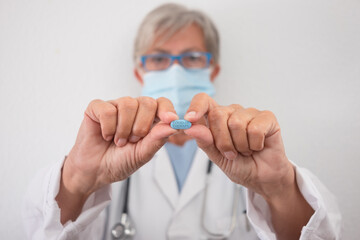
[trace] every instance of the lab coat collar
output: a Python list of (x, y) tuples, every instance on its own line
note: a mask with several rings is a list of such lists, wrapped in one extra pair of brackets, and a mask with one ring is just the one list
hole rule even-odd
[(155, 156), (156, 158), (154, 162), (154, 177), (155, 181), (159, 187), (161, 192), (163, 193), (168, 200), (171, 206), (172, 206), (174, 210), (176, 206), (178, 201), (179, 195), (175, 176), (171, 163), (171, 162), (164, 146), (157, 153)]
[(199, 148), (198, 148), (195, 155), (192, 165), (184, 184), (182, 191), (180, 195), (179, 201), (175, 210), (175, 215), (182, 210), (197, 194), (204, 190), (206, 182), (207, 173), (208, 159), (207, 155)]
[(154, 178), (160, 189), (168, 200), (174, 209), (174, 214), (176, 214), (186, 206), (197, 194), (203, 190), (205, 186), (207, 165), (208, 163), (208, 158), (206, 154), (199, 148), (197, 149), (191, 168), (189, 172), (186, 180), (183, 187), (181, 194), (179, 194), (174, 171), (172, 166), (171, 161), (167, 153), (165, 148), (163, 146), (156, 155), (154, 170)]

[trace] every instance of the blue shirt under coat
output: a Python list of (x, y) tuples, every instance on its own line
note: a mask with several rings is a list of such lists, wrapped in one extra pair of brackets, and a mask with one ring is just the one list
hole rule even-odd
[(197, 145), (195, 140), (193, 139), (185, 142), (184, 146), (180, 146), (167, 142), (165, 145), (168, 154), (171, 161), (172, 165), (174, 171), (179, 192), (181, 192), (182, 188), (184, 184), (191, 167), (197, 149)]

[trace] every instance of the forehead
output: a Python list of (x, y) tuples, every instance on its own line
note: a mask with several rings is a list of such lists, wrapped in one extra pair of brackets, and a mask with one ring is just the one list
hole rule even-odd
[(164, 52), (176, 55), (188, 51), (207, 51), (205, 46), (204, 35), (202, 30), (199, 26), (195, 24), (190, 25), (185, 27), (174, 33), (172, 36), (168, 37), (166, 35), (166, 31), (165, 33), (155, 37), (155, 39), (153, 43), (146, 52), (146, 54), (149, 54), (157, 52)]

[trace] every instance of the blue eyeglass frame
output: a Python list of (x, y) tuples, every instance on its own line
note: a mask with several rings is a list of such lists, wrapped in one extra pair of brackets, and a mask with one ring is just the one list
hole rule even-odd
[[(178, 55), (165, 54), (159, 53), (161, 54), (155, 54), (145, 55), (141, 56), (141, 61), (143, 68), (147, 71), (163, 71), (167, 69), (171, 66), (172, 66), (175, 60), (178, 60), (181, 66), (188, 70), (193, 70), (204, 69), (208, 67), (209, 67), (211, 59), (212, 59), (212, 54), (209, 52), (188, 52)], [(206, 66), (203, 68), (195, 68), (197, 69), (186, 68), (183, 64), (181, 59), (185, 56), (190, 56), (194, 54), (200, 54), (206, 56), (206, 61), (207, 59)], [(161, 57), (169, 57), (170, 59), (170, 63), (168, 67), (164, 69), (160, 70), (148, 70), (145, 63), (147, 59), (147, 58), (154, 57), (156, 56)]]

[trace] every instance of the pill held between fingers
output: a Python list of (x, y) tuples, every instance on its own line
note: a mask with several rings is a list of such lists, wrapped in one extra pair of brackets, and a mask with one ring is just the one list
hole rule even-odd
[(175, 120), (171, 122), (170, 126), (174, 129), (189, 129), (191, 127), (192, 123), (186, 120), (180, 119), (182, 120)]

